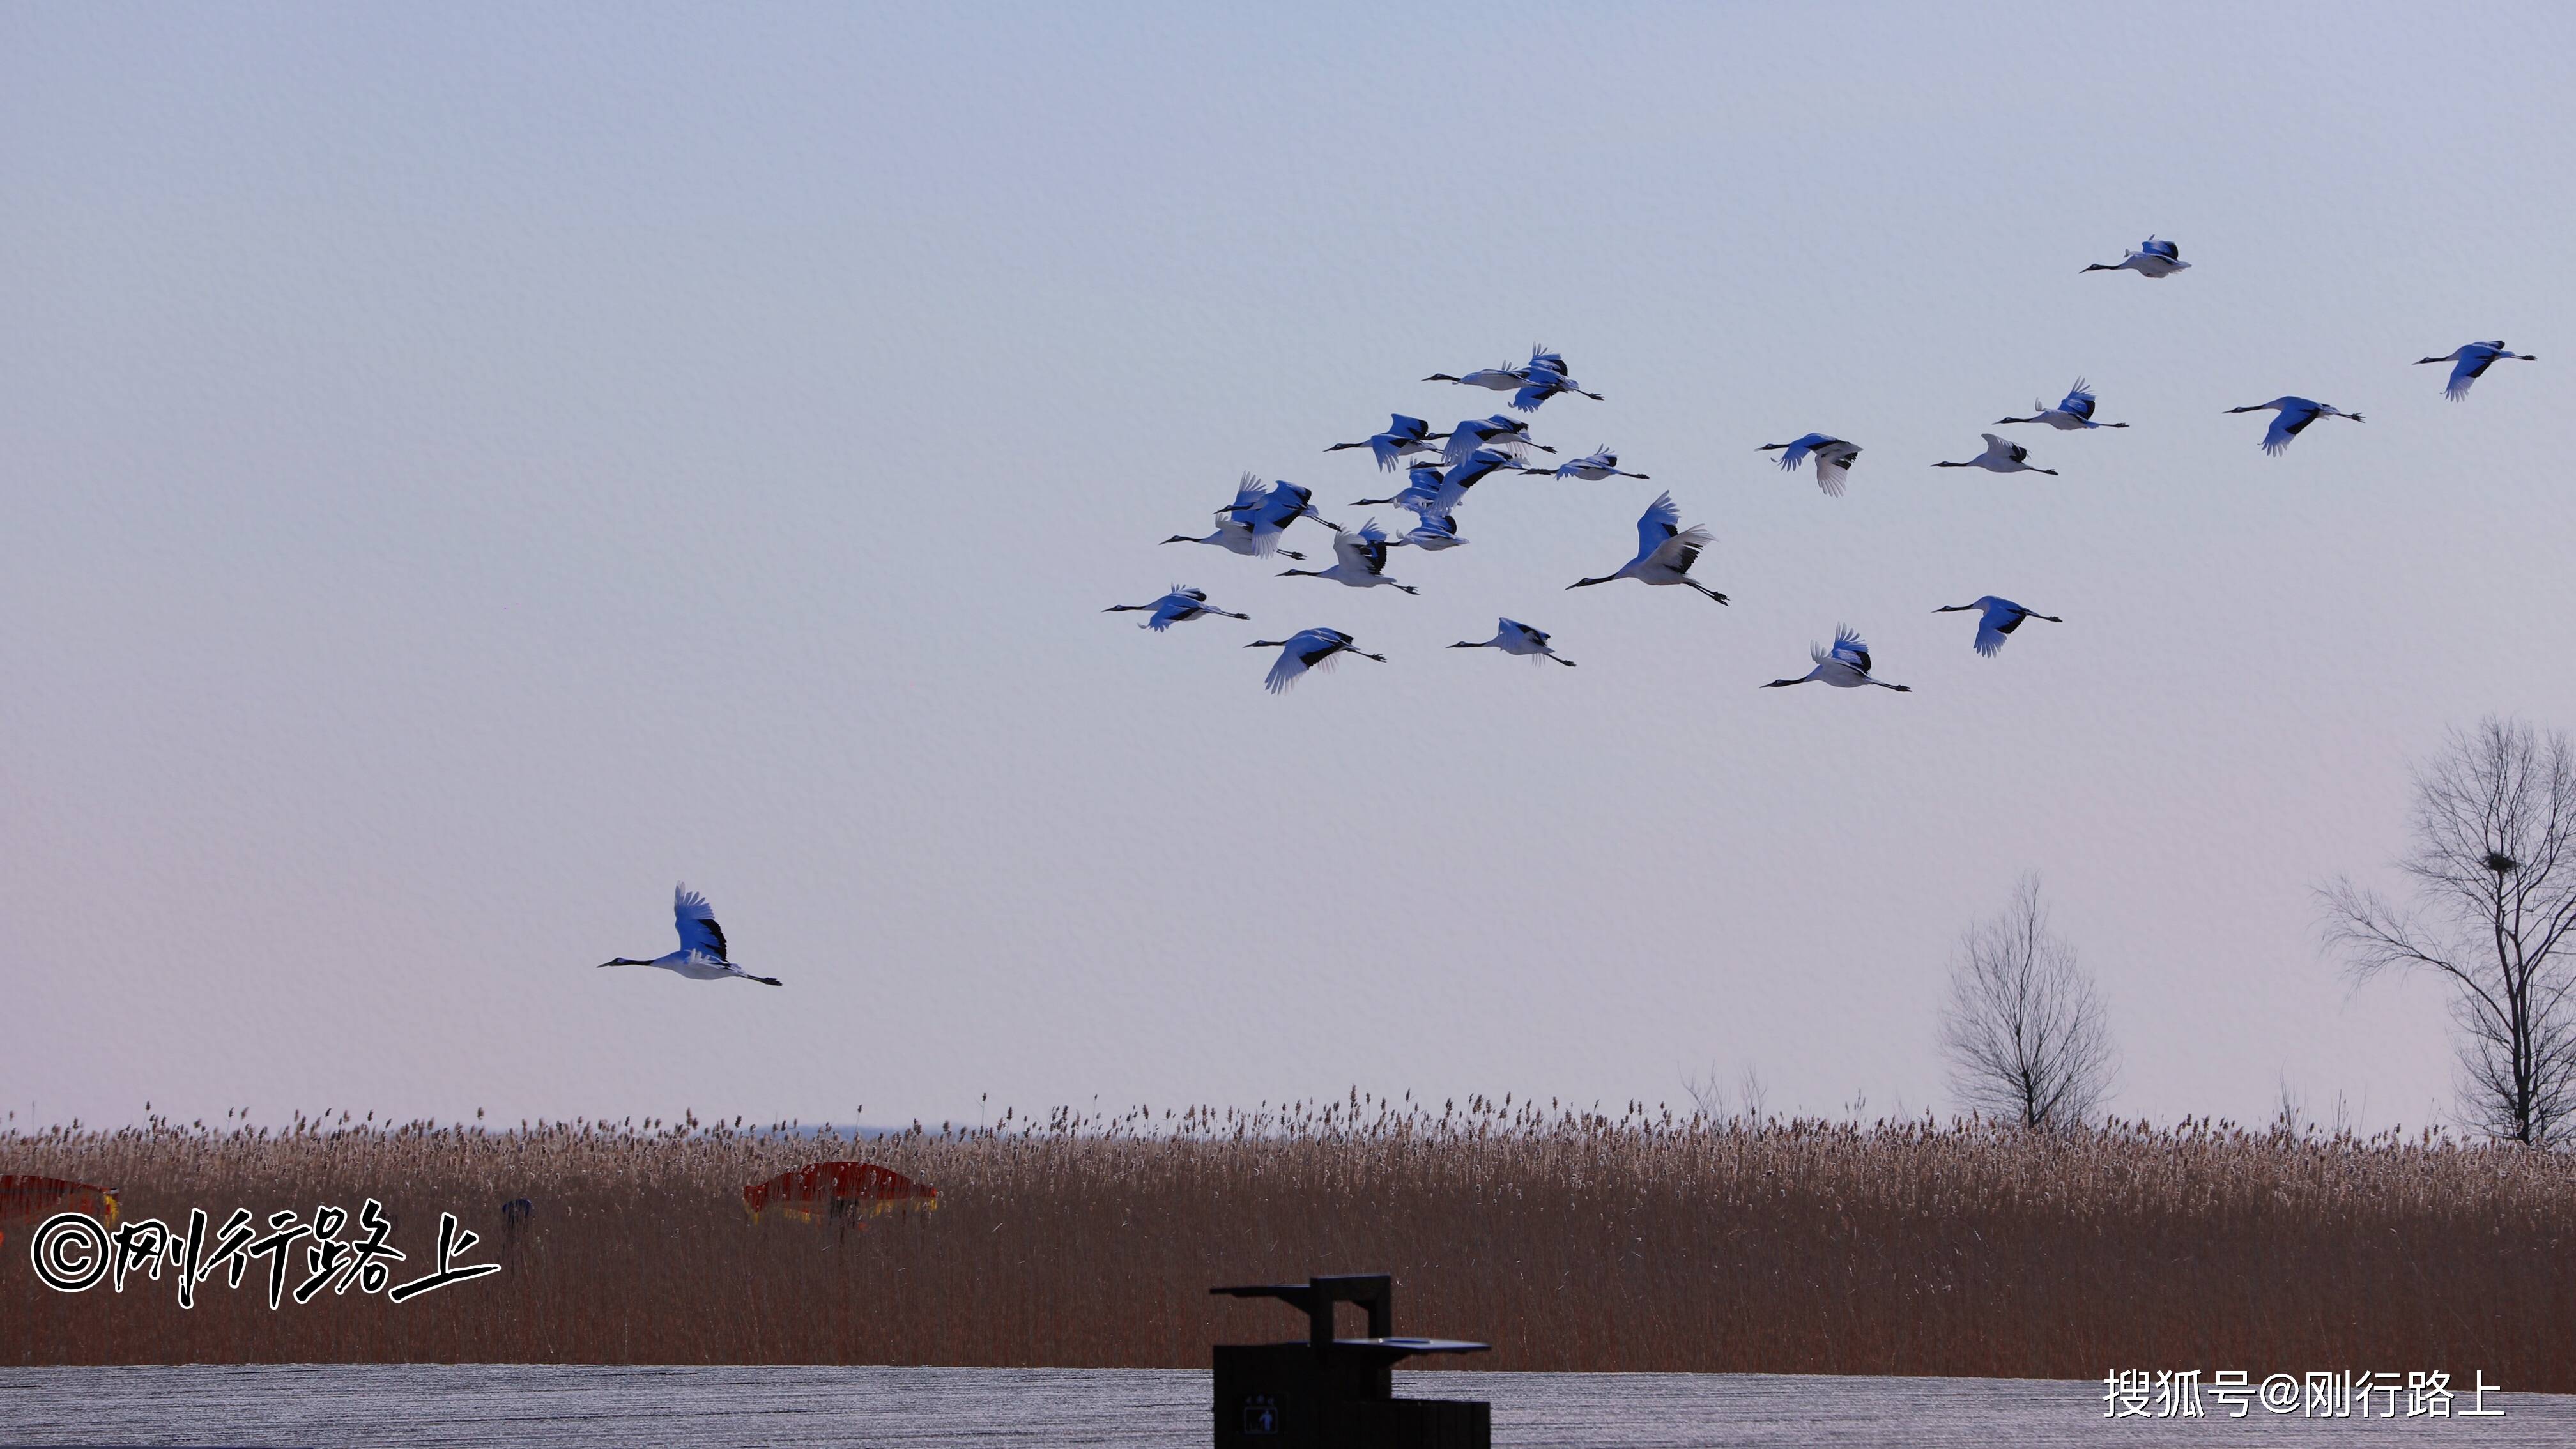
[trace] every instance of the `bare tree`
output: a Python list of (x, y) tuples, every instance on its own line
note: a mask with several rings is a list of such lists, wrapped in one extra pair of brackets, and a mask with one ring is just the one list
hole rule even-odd
[(1727, 1116), (1725, 1088), (1719, 1080), (1717, 1068), (1713, 1062), (1704, 1077), (1683, 1076), (1683, 1087), (1699, 1116), (1713, 1123), (1724, 1121)]
[(1766, 1119), (1768, 1088), (1755, 1068), (1747, 1066), (1737, 1084), (1743, 1108), (1731, 1114), (1727, 1106), (1727, 1091), (1719, 1081), (1716, 1065), (1712, 1063), (1704, 1077), (1684, 1077), (1683, 1085), (1697, 1112), (1712, 1123), (1739, 1120), (1758, 1125)]
[(2071, 946), (2050, 931), (2037, 875), (2025, 875), (2005, 912), (1966, 931), (1953, 966), (1950, 999), (1940, 1031), (1954, 1092), (1970, 1108), (2035, 1129), (2077, 1125), (2091, 1117), (2109, 1092), (2116, 1064), (2105, 1009), (2091, 978), (2080, 969)]
[(2321, 891), (2328, 942), (2340, 951), (2356, 984), (2390, 972), (2431, 971), (2450, 985), (2461, 1042), (2463, 1119), (2497, 1138), (2544, 1146), (2576, 1139), (2576, 753), (2563, 731), (2542, 735), (2522, 723), (2490, 717), (2468, 732), (2454, 731), (2444, 749), (2416, 772), (2410, 849), (2396, 864), (2415, 886), (2416, 906), (2409, 912), (2342, 877)]

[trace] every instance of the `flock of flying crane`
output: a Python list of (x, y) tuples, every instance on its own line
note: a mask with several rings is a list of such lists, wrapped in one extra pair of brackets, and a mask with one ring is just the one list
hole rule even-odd
[[(1215, 511), (1215, 531), (1202, 537), (1177, 533), (1163, 542), (1209, 544), (1246, 557), (1305, 559), (1279, 545), (1290, 524), (1308, 518), (1334, 531), (1331, 567), (1283, 570), (1283, 576), (1324, 578), (1356, 589), (1383, 586), (1419, 593), (1386, 573), (1392, 549), (1409, 546), (1428, 554), (1462, 545), (1454, 512), (1478, 483), (1502, 471), (1590, 481), (1649, 476), (1620, 469), (1618, 455), (1606, 447), (1554, 467), (1530, 466), (1528, 450), (1557, 451), (1530, 438), (1528, 422), (1499, 413), (1434, 434), (1424, 419), (1392, 413), (1389, 428), (1362, 441), (1332, 444), (1326, 452), (1367, 448), (1383, 470), (1407, 472), (1407, 486), (1388, 497), (1355, 500), (1351, 506), (1388, 505), (1413, 514), (1417, 523), (1401, 537), (1392, 537), (1371, 519), (1352, 530), (1323, 518), (1306, 487), (1244, 474), (1233, 501)], [(1704, 527), (1682, 528), (1679, 509), (1666, 490), (1642, 514), (1636, 556), (1611, 574), (1577, 580), (1570, 589), (1630, 579), (1649, 585), (1684, 585), (1723, 605), (1728, 598), (1689, 573), (1713, 537)], [(1602, 399), (1576, 383), (1563, 355), (1535, 346), (1527, 363), (1424, 379), (1511, 393), (1511, 409), (1530, 414), (1561, 393)], [(1345, 630), (1318, 627), (1244, 647), (1282, 650), (1264, 683), (1275, 694), (1346, 653), (1384, 663), (1385, 656), (1360, 650)], [(1855, 630), (1839, 626), (1831, 647), (1811, 646), (1808, 674), (1771, 681), (1765, 688), (1808, 683), (1910, 690), (1873, 677), (1870, 651)], [(1786, 472), (1810, 463), (1822, 493), (1839, 498), (1862, 448), (1843, 438), (1811, 432), (1790, 442), (1762, 445)], [(2304, 397), (2286, 396), (2226, 411), (2275, 414), (2260, 446), (2278, 456), (2302, 430), (2325, 416), (2363, 422), (2362, 415)], [(1993, 595), (1934, 611), (1978, 613), (1974, 650), (1989, 658), (2028, 619), (2063, 620)], [(1149, 603), (1114, 605), (1104, 612), (1147, 612), (1144, 628), (1156, 631), (1211, 615), (1246, 620), (1250, 616), (1212, 606), (1205, 589), (1178, 585)], [(2066, 431), (2129, 427), (2095, 420), (2097, 398), (2081, 377), (2055, 406), (2035, 402), (2033, 416), (1999, 418), (1996, 425), (2039, 424)], [(2453, 363), (2445, 396), (2455, 402), (2498, 360), (2537, 360), (2495, 341), (2471, 342), (2420, 363)], [(1457, 642), (1452, 648), (1487, 648), (1573, 666), (1553, 650), (1549, 633), (1505, 616), (1490, 640)], [(2089, 265), (2083, 271), (2130, 271), (2157, 281), (2189, 268), (2173, 242), (2152, 236), (2117, 263)], [(1982, 453), (1964, 461), (1937, 461), (1935, 467), (2057, 474), (2032, 464), (2028, 448), (1987, 432)], [(1433, 454), (1437, 461), (1404, 462), (1417, 454)]]
[[(1370, 521), (1351, 531), (1322, 518), (1307, 487), (1244, 475), (1232, 502), (1215, 511), (1215, 531), (1203, 537), (1180, 534), (1163, 542), (1211, 544), (1241, 556), (1304, 561), (1305, 555), (1279, 547), (1287, 527), (1303, 518), (1333, 529), (1334, 565), (1324, 569), (1286, 569), (1285, 575), (1328, 579), (1353, 588), (1387, 587), (1419, 592), (1385, 574), (1392, 548), (1411, 546), (1427, 554), (1462, 545), (1454, 512), (1479, 482), (1504, 470), (1566, 479), (1649, 478), (1620, 468), (1618, 455), (1607, 447), (1552, 467), (1531, 466), (1528, 451), (1557, 452), (1529, 437), (1529, 423), (1498, 413), (1435, 435), (1423, 419), (1394, 413), (1389, 429), (1357, 442), (1333, 444), (1326, 452), (1367, 448), (1383, 470), (1407, 472), (1407, 486), (1387, 498), (1357, 500), (1352, 506), (1389, 505), (1413, 514), (1417, 524), (1399, 539)], [(1643, 513), (1636, 555), (1620, 569), (1566, 586), (1574, 589), (1627, 579), (1658, 586), (1684, 585), (1723, 605), (1728, 598), (1689, 574), (1713, 536), (1703, 527), (1681, 528), (1679, 509), (1666, 490)], [(696, 980), (738, 979), (781, 985), (728, 960), (726, 938), (705, 898), (683, 885), (674, 890), (674, 913), (681, 949), (651, 960), (617, 957), (601, 966), (653, 966)], [(1563, 392), (1601, 399), (1575, 383), (1563, 355), (1535, 347), (1527, 364), (1424, 379), (1512, 393), (1511, 408), (1528, 414)], [(1244, 647), (1282, 650), (1264, 683), (1275, 694), (1346, 653), (1385, 663), (1385, 655), (1362, 652), (1347, 631), (1318, 627)], [(1801, 677), (1772, 680), (1765, 688), (1820, 682), (1842, 688), (1911, 689), (1874, 678), (1869, 650), (1855, 630), (1840, 626), (1831, 647), (1810, 646), (1811, 670)], [(1839, 497), (1861, 448), (1845, 439), (1810, 432), (1791, 442), (1762, 445), (1786, 472), (1813, 463), (1814, 479), (1825, 495)], [(2276, 456), (2320, 417), (2363, 418), (2309, 398), (2287, 396), (2226, 411), (2275, 413), (2260, 446)], [(1991, 658), (2026, 620), (2064, 621), (1991, 594), (1934, 612), (1977, 612), (1976, 652)], [(1147, 612), (1143, 627), (1158, 632), (1211, 614), (1241, 620), (1250, 616), (1212, 606), (1204, 589), (1177, 586), (1151, 603), (1112, 606), (1105, 612)], [(2455, 402), (2498, 360), (2537, 360), (2495, 340), (2469, 343), (2417, 364), (2453, 363), (2444, 395)], [(2035, 403), (2032, 417), (1999, 419), (1997, 425), (2040, 424), (2066, 431), (2128, 427), (2094, 420), (2096, 398), (2081, 378), (2056, 406)], [(1457, 642), (1451, 648), (1486, 648), (1573, 667), (1553, 650), (1549, 633), (1506, 617), (1491, 640)], [(2128, 270), (2158, 280), (2187, 268), (2174, 243), (2152, 237), (2117, 264), (2093, 264), (2085, 272)], [(1932, 466), (2052, 474), (2029, 463), (2028, 449), (1988, 432), (1982, 454)], [(1418, 454), (1436, 454), (1437, 462), (1405, 463)]]

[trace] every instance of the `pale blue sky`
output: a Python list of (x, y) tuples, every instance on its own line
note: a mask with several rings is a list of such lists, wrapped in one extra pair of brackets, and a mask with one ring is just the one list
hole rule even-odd
[[(1367, 1090), (1678, 1100), (1684, 1072), (1759, 1068), (1782, 1109), (1946, 1105), (1932, 1022), (1952, 940), (2033, 867), (2117, 1010), (2126, 1114), (2267, 1116), (2280, 1082), (2414, 1124), (2452, 1079), (2442, 1000), (2422, 985), (2350, 995), (2317, 950), (2310, 885), (2399, 849), (2407, 761), (2487, 710), (2576, 725), (2569, 499), (2570, 19), (2556, 7), (1711, 8), (1155, 11), (0, 6), (0, 472), (12, 547), (0, 588), (0, 899), (9, 914), (0, 1103), (41, 1121), (346, 1106), (398, 1114), (941, 1118), (994, 1104), (1235, 1102)], [(1408, 411), (1444, 427), (1496, 398), (1415, 380), (1520, 356), (1552, 343), (1608, 401), (1552, 400), (1533, 431), (1571, 453), (1608, 442), (1653, 483), (1491, 482), (1460, 516), (1469, 548), (1398, 561), (1422, 596), (1346, 590), (1161, 537), (1202, 530), (1242, 469), (1310, 484), (1346, 523), (1386, 480), (1340, 442)], [(1664, 486), (1720, 539), (1699, 565), (1732, 608), (1674, 589), (1562, 587), (1627, 559), (1637, 512)], [(2059, 479), (1932, 471), (2081, 372), (2128, 431), (2023, 438)], [(670, 949), (670, 885), (709, 893), (741, 957), (785, 990), (589, 968)], [(1322, 623), (1389, 654), (1270, 697), (1247, 641)], [(1847, 621), (1911, 693), (1760, 690)], [(1179, 580), (1253, 615), (1150, 635), (1100, 610)], [(2362, 411), (2267, 459), (2237, 406), (2288, 392)], [(1839, 501), (1754, 450), (1815, 428), (1867, 449)], [(2066, 617), (1981, 660), (1952, 604), (1992, 591)], [(1576, 671), (1445, 649), (1502, 613), (1551, 629)], [(2491, 336), (2529, 352), (2452, 406), (2418, 357)], [(2196, 264), (2169, 282), (2078, 273), (2155, 231)]]

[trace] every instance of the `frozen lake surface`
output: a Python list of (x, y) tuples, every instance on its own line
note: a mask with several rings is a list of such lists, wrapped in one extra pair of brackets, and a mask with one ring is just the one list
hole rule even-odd
[[(1210, 1386), (1205, 1372), (1178, 1370), (1022, 1370), (897, 1368), (299, 1365), (0, 1368), (0, 1445), (513, 1446), (969, 1445), (997, 1449), (1074, 1445), (1169, 1449), (1210, 1443)], [(1399, 1395), (1491, 1400), (1497, 1446), (1943, 1446), (2576, 1444), (2576, 1395), (2489, 1394), (2504, 1418), (2306, 1420), (2253, 1407), (2242, 1421), (2204, 1400), (2205, 1419), (2106, 1419), (2100, 1383), (1972, 1379), (1439, 1372), (1397, 1374)]]

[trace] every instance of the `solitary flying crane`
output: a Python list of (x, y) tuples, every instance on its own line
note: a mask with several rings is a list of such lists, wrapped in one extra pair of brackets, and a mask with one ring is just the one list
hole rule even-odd
[(1871, 659), (1866, 643), (1849, 626), (1838, 626), (1835, 642), (1830, 650), (1811, 645), (1812, 668), (1808, 674), (1794, 679), (1776, 679), (1761, 687), (1784, 687), (1811, 682), (1824, 682), (1839, 688), (1854, 688), (1863, 685), (1875, 685), (1900, 692), (1910, 692), (1910, 686), (1888, 683), (1870, 677)]
[(2534, 356), (2507, 351), (2501, 339), (2465, 344), (2442, 356), (2419, 359), (2418, 365), (2445, 362), (2456, 362), (2445, 389), (2445, 398), (2456, 402), (2465, 397), (2473, 383), (2497, 360), (2538, 360)]
[(1667, 490), (1643, 514), (1638, 523), (1639, 547), (1635, 558), (1611, 575), (1580, 579), (1568, 589), (1605, 583), (1625, 578), (1652, 585), (1685, 584), (1723, 605), (1728, 603), (1728, 597), (1687, 576), (1703, 549), (1713, 542), (1713, 536), (1705, 527), (1679, 528), (1679, 512)]
[(1281, 576), (1306, 576), (1328, 579), (1353, 587), (1392, 586), (1408, 594), (1418, 594), (1418, 589), (1398, 582), (1383, 573), (1390, 545), (1387, 536), (1371, 518), (1359, 530), (1338, 532), (1334, 541), (1337, 562), (1329, 568), (1318, 570), (1293, 569), (1282, 571)]
[(1493, 639), (1486, 641), (1461, 641), (1449, 647), (1456, 648), (1497, 648), (1514, 655), (1527, 656), (1535, 663), (1540, 658), (1551, 659), (1568, 667), (1574, 667), (1575, 662), (1556, 655), (1549, 645), (1550, 634), (1507, 618), (1498, 618), (1498, 631)]
[(1149, 604), (1110, 606), (1103, 612), (1151, 611), (1151, 617), (1138, 626), (1160, 632), (1175, 623), (1188, 622), (1210, 614), (1248, 621), (1249, 614), (1236, 613), (1209, 606), (1205, 590), (1174, 584), (1166, 595)]
[(1380, 468), (1395, 472), (1404, 456), (1419, 452), (1438, 452), (1437, 442), (1446, 438), (1447, 434), (1431, 434), (1426, 420), (1399, 414), (1391, 414), (1391, 427), (1363, 441), (1331, 445), (1326, 452), (1362, 448), (1370, 448)]
[(1962, 462), (1937, 462), (1932, 466), (1946, 468), (1976, 467), (2000, 474), (2022, 471), (2031, 471), (2056, 476), (2056, 470), (2035, 467), (2027, 463), (2028, 449), (1990, 433), (1980, 434), (1986, 444), (1985, 450), (1978, 457)]
[(1997, 420), (1999, 424), (2043, 423), (2060, 430), (2076, 430), (2100, 428), (2127, 428), (2127, 423), (2098, 423), (2092, 420), (2097, 398), (2087, 388), (2086, 380), (2079, 377), (2061, 402), (2052, 409), (2041, 401), (2034, 401), (2035, 416), (2023, 418), (2008, 417)]
[(1605, 445), (1585, 456), (1551, 468), (1525, 466), (1519, 469), (1521, 473), (1597, 481), (1613, 476), (1647, 480), (1649, 475), (1623, 471), (1618, 466), (1619, 456)]
[(1266, 676), (1265, 687), (1272, 694), (1283, 692), (1311, 669), (1327, 666), (1339, 654), (1346, 652), (1384, 663), (1386, 656), (1355, 650), (1353, 636), (1335, 629), (1318, 627), (1305, 630), (1284, 640), (1258, 641), (1243, 647), (1252, 648), (1270, 647), (1283, 649), (1283, 653)]
[(1941, 607), (1934, 612), (1976, 611), (1980, 613), (1980, 622), (1973, 646), (1979, 655), (1991, 657), (1998, 653), (2008, 636), (2027, 619), (2036, 618), (2062, 623), (2062, 618), (2037, 613), (2012, 601), (1994, 596), (1983, 596), (1966, 605)]
[(1833, 497), (1844, 496), (1846, 475), (1861, 450), (1858, 445), (1824, 434), (1811, 432), (1787, 444), (1762, 445), (1760, 451), (1781, 451), (1782, 455), (1777, 461), (1783, 471), (1794, 471), (1811, 456), (1815, 459), (1815, 478), (1823, 494)]
[(2086, 273), (2097, 270), (2131, 270), (2150, 279), (2160, 279), (2189, 267), (2190, 263), (2181, 260), (2175, 243), (2150, 236), (2140, 248), (2129, 250), (2122, 263), (2115, 264), (2092, 264), (2083, 269)]
[(2344, 412), (2332, 406), (2296, 396), (2285, 396), (2263, 403), (2228, 409), (2229, 415), (2270, 409), (2276, 411), (2276, 417), (2260, 445), (2267, 454), (2278, 456), (2302, 430), (2321, 417), (2330, 416), (2347, 418), (2358, 423), (2364, 421), (2362, 415)]
[(621, 966), (650, 966), (664, 968), (692, 980), (715, 980), (733, 977), (775, 986), (783, 985), (777, 978), (752, 975), (741, 966), (726, 959), (728, 945), (705, 897), (682, 884), (675, 889), (674, 913), (681, 949), (650, 961), (619, 957), (600, 964), (601, 968)]
[(1230, 552), (1249, 557), (1265, 556), (1275, 552), (1280, 556), (1303, 562), (1304, 554), (1277, 548), (1277, 534), (1257, 535), (1250, 523), (1232, 515), (1238, 510), (1256, 506), (1265, 492), (1253, 475), (1246, 473), (1238, 489), (1234, 505), (1216, 511), (1216, 532), (1204, 537), (1177, 534), (1165, 539), (1164, 543), (1198, 543), (1219, 546)]

